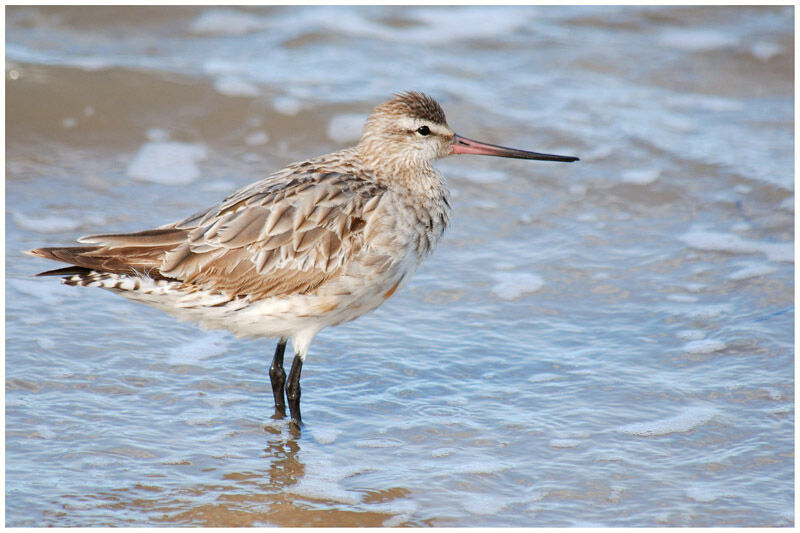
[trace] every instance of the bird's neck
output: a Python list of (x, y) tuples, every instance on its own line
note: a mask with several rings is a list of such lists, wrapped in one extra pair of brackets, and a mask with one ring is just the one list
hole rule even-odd
[(391, 189), (402, 188), (415, 194), (439, 199), (446, 189), (445, 180), (429, 161), (421, 161), (410, 158), (402, 152), (392, 153), (383, 152), (379, 153), (372, 150), (367, 146), (359, 145), (358, 156), (361, 160), (364, 167), (370, 169), (373, 179)]

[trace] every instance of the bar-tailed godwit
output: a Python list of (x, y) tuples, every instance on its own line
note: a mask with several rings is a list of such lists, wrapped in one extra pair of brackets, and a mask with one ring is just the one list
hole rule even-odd
[[(92, 235), (78, 239), (82, 246), (38, 248), (28, 254), (73, 265), (39, 274), (63, 276), (62, 284), (100, 287), (163, 310), (183, 320), (191, 320), (206, 328), (224, 328), (241, 337), (273, 337), (279, 340), (269, 372), (278, 416), (285, 416), (284, 384), (292, 422), (301, 425), (299, 377), (311, 340), (321, 329), (350, 321), (378, 307), (405, 285), (424, 257), (434, 249), (450, 218), (450, 202), (445, 180), (432, 164), (438, 159), (455, 154), (473, 154), (537, 160), (571, 162), (578, 158), (523, 151), (479, 142), (459, 136), (448, 126), (443, 110), (433, 98), (418, 92), (405, 92), (376, 107), (367, 120), (359, 143), (351, 148), (290, 165), (230, 195), (218, 205), (171, 224), (136, 233)], [(283, 366), (285, 344), (291, 337), (295, 355), (287, 381)]]

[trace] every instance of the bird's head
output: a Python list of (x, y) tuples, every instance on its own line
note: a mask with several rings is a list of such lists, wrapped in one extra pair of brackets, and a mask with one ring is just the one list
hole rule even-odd
[(456, 154), (488, 155), (513, 158), (567, 162), (578, 161), (577, 157), (552, 155), (513, 149), (472, 140), (456, 134), (449, 126), (441, 106), (431, 97), (420, 92), (408, 91), (397, 95), (392, 99), (376, 107), (366, 122), (359, 145), (363, 154), (373, 154), (378, 161), (399, 168), (416, 168), (424, 165), (428, 165), (437, 159)]
[(373, 153), (378, 154), (381, 159), (392, 160), (406, 167), (416, 167), (450, 154), (450, 146), (455, 133), (448, 125), (443, 109), (434, 99), (422, 93), (410, 91), (397, 95), (392, 99), (377, 106), (368, 118), (363, 131), (360, 144)]

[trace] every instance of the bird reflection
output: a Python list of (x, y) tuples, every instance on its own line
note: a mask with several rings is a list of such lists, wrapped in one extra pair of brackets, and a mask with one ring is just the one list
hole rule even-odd
[(287, 424), (288, 436), (279, 428), (268, 424), (263, 428), (269, 435), (263, 457), (271, 459), (268, 472), (269, 484), (272, 488), (289, 486), (298, 482), (305, 472), (305, 466), (298, 460), (297, 455), (300, 449), (299, 441), (301, 430), (296, 424)]

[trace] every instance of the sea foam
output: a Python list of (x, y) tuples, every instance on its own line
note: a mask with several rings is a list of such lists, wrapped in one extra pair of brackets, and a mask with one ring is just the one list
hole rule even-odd
[(539, 290), (543, 287), (544, 283), (543, 279), (539, 276), (535, 274), (524, 272), (497, 272), (493, 276), (496, 282), (492, 287), (492, 292), (504, 300), (514, 300), (526, 294), (535, 292)]
[(717, 411), (710, 407), (700, 406), (686, 407), (678, 414), (674, 416), (658, 420), (628, 424), (618, 428), (618, 431), (628, 434), (640, 436), (658, 436), (682, 432), (687, 432), (710, 421), (716, 415)]
[(360, 137), (366, 118), (364, 114), (341, 114), (333, 117), (328, 126), (327, 131), (328, 137), (335, 142), (344, 144), (350, 142), (357, 141)]
[(131, 161), (126, 170), (126, 175), (131, 178), (146, 181), (170, 185), (183, 185), (193, 182), (200, 174), (197, 163), (207, 158), (207, 150), (203, 145), (184, 143), (173, 141), (151, 142), (144, 144)]
[(792, 242), (782, 243), (760, 242), (743, 239), (736, 234), (711, 231), (697, 230), (692, 230), (678, 237), (691, 248), (710, 251), (719, 251), (737, 254), (764, 253), (771, 261), (782, 262), (794, 262), (794, 246)]

